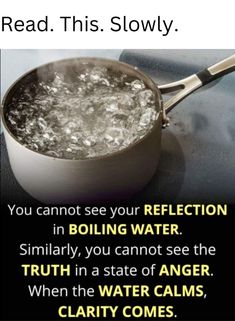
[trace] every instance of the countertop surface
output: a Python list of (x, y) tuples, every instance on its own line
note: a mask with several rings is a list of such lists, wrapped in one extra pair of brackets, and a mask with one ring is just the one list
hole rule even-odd
[[(147, 186), (134, 198), (145, 201), (180, 202), (218, 202), (235, 203), (235, 71), (213, 84), (208, 85), (189, 96), (169, 113), (171, 123), (169, 128), (162, 130), (162, 151), (159, 166), (154, 176)], [(230, 50), (130, 50), (121, 52), (120, 60), (124, 61), (138, 67), (151, 77), (158, 85), (181, 79), (211, 65), (235, 52)], [(2, 198), (7, 201), (32, 201), (31, 197), (22, 189), (16, 181), (10, 167), (4, 140), (2, 136), (1, 157), (2, 177), (1, 181), (2, 193)], [(100, 52), (92, 52), (88, 55), (97, 55), (117, 59), (120, 53), (117, 51), (107, 50)], [(2, 75), (2, 80), (6, 79), (6, 75)], [(15, 55), (10, 50), (11, 58)], [(11, 74), (11, 81), (15, 77)], [(6, 73), (6, 65), (3, 70)], [(4, 91), (7, 85), (3, 85)]]

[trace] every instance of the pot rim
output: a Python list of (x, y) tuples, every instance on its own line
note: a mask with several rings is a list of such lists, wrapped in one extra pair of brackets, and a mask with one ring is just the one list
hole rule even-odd
[[(48, 63), (43, 64), (35, 68), (31, 69), (16, 79), (10, 86), (7, 90), (3, 97), (2, 102), (2, 119), (3, 127), (15, 142), (16, 142), (24, 148), (29, 151), (34, 152), (40, 155), (57, 161), (82, 162), (89, 162), (97, 160), (109, 159), (113, 157), (118, 156), (130, 150), (142, 142), (151, 135), (151, 134), (159, 124), (158, 125), (159, 119), (162, 115), (163, 106), (163, 102), (162, 95), (159, 89), (157, 84), (153, 81), (151, 77), (142, 72), (139, 68), (129, 64), (115, 60), (106, 58), (92, 57), (80, 56), (82, 57), (74, 57), (56, 60)], [(23, 79), (32, 73), (37, 72), (38, 69), (43, 68), (58, 63), (73, 61), (80, 61), (85, 63), (92, 62), (101, 62), (105, 63), (105, 62), (113, 64), (117, 66), (120, 65), (127, 68), (135, 73), (138, 77), (146, 83), (145, 79), (152, 85), (152, 89), (150, 86), (146, 86), (154, 91), (157, 107), (157, 101), (159, 104), (159, 111), (157, 116), (152, 127), (143, 137), (132, 143), (126, 147), (118, 151), (103, 155), (89, 158), (79, 159), (74, 159), (57, 157), (45, 154), (28, 147), (23, 144), (17, 139), (8, 126), (5, 116), (4, 108), (7, 98), (10, 93), (20, 82)]]

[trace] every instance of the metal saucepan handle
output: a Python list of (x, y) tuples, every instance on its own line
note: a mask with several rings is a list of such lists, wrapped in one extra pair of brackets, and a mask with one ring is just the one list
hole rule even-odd
[(177, 94), (165, 102), (163, 104), (163, 127), (169, 126), (169, 119), (166, 115), (172, 108), (191, 93), (197, 89), (231, 72), (235, 71), (235, 55), (233, 55), (219, 62), (212, 66), (188, 77), (179, 81), (174, 82), (166, 85), (158, 86), (162, 94), (166, 93), (170, 93), (179, 90)]

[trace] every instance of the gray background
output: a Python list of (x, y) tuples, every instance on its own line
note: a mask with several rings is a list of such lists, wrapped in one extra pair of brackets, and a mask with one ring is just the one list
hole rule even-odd
[[(172, 202), (222, 202), (235, 203), (235, 72), (199, 90), (180, 103), (169, 115), (171, 119), (171, 126), (163, 131), (162, 140), (162, 151), (160, 163), (157, 171), (152, 180), (135, 199)], [(2, 62), (1, 78), (2, 82), (1, 89), (2, 96), (13, 81), (26, 71), (43, 63), (67, 57), (84, 56), (94, 56), (107, 57), (124, 61), (137, 66), (151, 76), (158, 84), (162, 84), (180, 79), (190, 75), (230, 55), (235, 53), (235, 50), (131, 50), (127, 51), (113, 50), (3, 50), (1, 54)], [(9, 200), (29, 201), (31, 199), (21, 188), (15, 180), (9, 165), (4, 140), (2, 140), (1, 156), (2, 164), (2, 195), (4, 199)]]

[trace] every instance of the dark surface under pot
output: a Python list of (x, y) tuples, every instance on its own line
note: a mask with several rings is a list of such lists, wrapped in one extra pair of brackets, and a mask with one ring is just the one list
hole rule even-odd
[[(142, 201), (185, 202), (224, 202), (233, 203), (235, 198), (235, 78), (235, 73), (228, 75), (214, 85), (212, 84), (198, 91), (179, 104), (169, 115), (171, 119), (171, 126), (162, 132), (162, 148), (161, 159), (156, 173), (151, 182), (134, 198)], [(153, 78), (157, 83), (162, 84), (180, 79), (214, 63), (234, 53), (234, 51), (224, 50), (209, 51), (201, 50), (186, 51), (176, 50), (137, 50), (135, 51), (124, 51), (119, 59), (136, 66), (137, 66)], [(2, 200), (20, 202), (35, 202), (17, 183), (10, 168), (4, 140), (2, 136), (1, 161), (1, 168)]]

